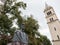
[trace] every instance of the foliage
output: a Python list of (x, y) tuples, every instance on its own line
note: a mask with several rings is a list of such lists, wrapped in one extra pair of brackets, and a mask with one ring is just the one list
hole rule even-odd
[(40, 35), (39, 39), (38, 37), (37, 39), (36, 37), (37, 45), (52, 45), (50, 41), (46, 36)]
[[(21, 11), (19, 11), (19, 8), (22, 8), (25, 9), (26, 6), (26, 4), (22, 2), (16, 2), (17, 0), (7, 0), (4, 2), (4, 5), (1, 5), (1, 8), (0, 8), (0, 32), (1, 34), (0, 34), (2, 39), (0, 40), (0, 45), (6, 45), (8, 42), (10, 42), (11, 39), (13, 36), (15, 30), (16, 30), (16, 28), (12, 28), (13, 25), (13, 20), (17, 18), (19, 22), (18, 23), (21, 24), (23, 20), (22, 17), (20, 16)], [(9, 18), (9, 14), (10, 16), (12, 15), (12, 17)], [(8, 32), (10, 34), (10, 37), (9, 37)], [(11, 37), (11, 38), (10, 38)]]
[(34, 36), (39, 34), (40, 35), (38, 32), (39, 25), (38, 24), (36, 20), (32, 18), (34, 17), (31, 16), (29, 18), (28, 16), (26, 20), (24, 20), (25, 26), (25, 32), (28, 34), (29, 38), (29, 45), (33, 45), (34, 44), (35, 45), (36, 43), (35, 39), (37, 39), (35, 37), (37, 36)]
[(44, 45), (51, 45), (51, 43), (49, 39), (45, 36), (43, 36), (43, 41), (42, 41)]
[[(2, 38), (0, 41), (0, 45), (5, 45), (10, 42), (12, 37), (13, 37), (14, 33), (15, 29), (16, 30), (15, 26), (13, 29), (12, 25), (13, 27), (13, 20), (16, 19), (17, 19), (17, 24), (20, 30), (21, 27), (20, 27), (22, 23), (25, 23), (25, 29), (24, 31), (27, 35), (28, 33), (29, 43), (28, 45), (39, 45), (44, 44), (49, 45), (50, 43), (50, 41), (44, 36), (43, 35), (42, 37), (38, 31), (39, 27), (38, 23), (32, 16), (28, 17), (27, 18), (27, 19), (22, 18), (21, 14), (21, 10), (18, 10), (22, 8), (25, 9), (26, 7), (26, 3), (20, 2), (15, 2), (18, 0), (6, 0), (4, 3), (4, 5), (1, 5), (0, 12), (0, 31)], [(36, 36), (41, 36), (40, 38), (36, 38)], [(9, 15), (13, 17), (11, 17), (9, 19)], [(8, 34), (9, 32), (10, 36), (9, 38)]]

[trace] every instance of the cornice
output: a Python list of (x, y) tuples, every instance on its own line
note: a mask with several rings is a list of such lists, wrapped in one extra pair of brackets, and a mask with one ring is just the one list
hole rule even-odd
[(58, 40), (52, 40), (52, 42), (55, 42), (60, 41), (60, 39)]
[(50, 22), (49, 22), (46, 24), (52, 23), (58, 20), (59, 21), (57, 18), (56, 20), (54, 20)]

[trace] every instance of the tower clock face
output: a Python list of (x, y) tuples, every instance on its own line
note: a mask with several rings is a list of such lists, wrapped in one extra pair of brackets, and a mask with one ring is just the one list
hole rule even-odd
[(51, 15), (53, 13), (50, 11), (46, 13), (48, 14), (46, 15)]

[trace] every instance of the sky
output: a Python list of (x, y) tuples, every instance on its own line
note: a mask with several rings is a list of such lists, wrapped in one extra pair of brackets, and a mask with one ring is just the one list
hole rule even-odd
[(49, 29), (47, 23), (44, 12), (43, 12), (45, 8), (45, 3), (46, 3), (54, 8), (55, 11), (58, 18), (60, 19), (59, 17), (60, 17), (59, 13), (60, 15), (60, 0), (20, 0), (18, 1), (22, 1), (26, 3), (27, 5), (26, 10), (22, 10), (22, 14), (24, 15), (21, 15), (26, 17), (27, 16), (33, 15), (34, 19), (36, 19), (38, 22), (40, 26), (39, 31), (41, 34), (45, 35), (51, 40), (52, 40), (51, 37)]
[(45, 3), (46, 3), (54, 8), (55, 11), (58, 18), (60, 19), (59, 17), (60, 17), (59, 13), (60, 15), (60, 9), (59, 11), (60, 5), (60, 0), (21, 0), (27, 4), (26, 10), (21, 11), (24, 13), (22, 14), (26, 16), (24, 17), (28, 16), (33, 15), (33, 16), (38, 22), (40, 26), (39, 31), (41, 34), (45, 35), (51, 40), (52, 40), (51, 37), (48, 25), (47, 24), (47, 23), (44, 12), (43, 12), (45, 8)]

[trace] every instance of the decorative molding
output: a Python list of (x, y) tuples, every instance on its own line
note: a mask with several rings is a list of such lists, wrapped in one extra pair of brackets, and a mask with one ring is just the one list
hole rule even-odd
[(52, 42), (55, 42), (60, 41), (60, 39), (58, 40), (52, 40)]
[(57, 21), (58, 19), (51, 21), (47, 23), (47, 24)]

